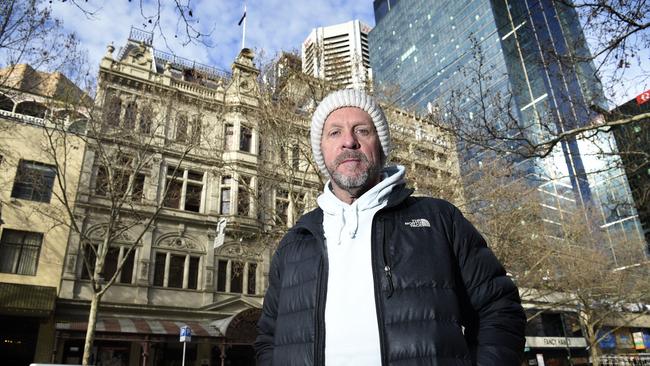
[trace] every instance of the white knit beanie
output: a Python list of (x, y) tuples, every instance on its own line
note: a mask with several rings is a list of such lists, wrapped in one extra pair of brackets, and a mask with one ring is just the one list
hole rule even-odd
[(315, 161), (323, 174), (329, 176), (324, 160), (321, 149), (321, 141), (324, 123), (328, 116), (335, 110), (345, 107), (356, 107), (361, 109), (369, 114), (374, 124), (382, 149), (382, 166), (387, 160), (391, 149), (390, 142), (390, 135), (387, 121), (381, 108), (372, 97), (359, 90), (349, 89), (343, 89), (331, 93), (321, 101), (313, 115), (311, 125), (311, 134), (310, 134), (312, 150)]

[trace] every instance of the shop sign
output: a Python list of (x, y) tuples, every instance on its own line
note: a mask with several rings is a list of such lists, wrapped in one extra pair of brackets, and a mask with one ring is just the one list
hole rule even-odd
[(601, 339), (603, 333), (610, 331), (607, 329), (602, 329), (604, 330), (599, 330), (597, 334), (597, 338), (601, 340), (598, 343), (600, 348), (603, 349), (612, 349), (616, 348), (616, 337), (611, 333), (609, 333)]
[(587, 345), (585, 338), (581, 337), (526, 337), (526, 347), (535, 348), (564, 348), (568, 347), (575, 348), (585, 348)]
[(616, 338), (617, 338), (616, 342), (618, 346), (618, 348), (623, 349), (633, 349), (634, 347), (634, 342), (629, 331), (626, 329), (619, 329), (616, 333)]
[(635, 349), (638, 350), (645, 350), (646, 348), (644, 342), (644, 337), (643, 332), (634, 332), (632, 334), (634, 342)]
[(643, 334), (644, 344), (646, 348), (646, 349), (650, 349), (650, 332), (648, 331), (643, 331)]

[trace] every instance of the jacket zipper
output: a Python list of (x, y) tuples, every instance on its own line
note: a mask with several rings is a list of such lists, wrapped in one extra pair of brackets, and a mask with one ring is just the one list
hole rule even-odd
[(389, 260), (388, 249), (388, 245), (386, 225), (386, 220), (382, 218), (382, 250), (384, 265), (384, 271), (389, 288), (389, 292), (387, 296), (387, 299), (391, 298), (394, 292), (394, 287), (391, 268)]
[[(371, 241), (371, 252), (373, 273), (375, 301), (379, 334), (381, 359), (382, 365), (387, 365), (386, 352), (385, 346), (386, 342), (385, 338), (384, 319), (381, 304), (382, 299), (381, 292), (381, 284), (379, 270), (382, 266), (378, 263), (377, 246), (377, 237), (385, 241), (384, 232), (384, 218), (379, 219), (379, 227), (375, 221), (379, 211), (373, 218), (372, 229), (373, 231)], [(390, 266), (386, 265), (384, 269), (387, 277), (391, 277), (391, 284), (392, 282), (392, 275), (390, 271)], [(381, 235), (376, 235), (376, 231), (378, 227), (382, 231)], [(387, 266), (389, 270), (385, 270)]]

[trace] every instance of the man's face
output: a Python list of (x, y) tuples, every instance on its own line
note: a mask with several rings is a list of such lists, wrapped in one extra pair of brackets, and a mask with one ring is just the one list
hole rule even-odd
[(381, 148), (378, 136), (370, 115), (361, 109), (354, 107), (344, 107), (334, 111), (325, 120), (321, 142), (321, 148), (325, 164), (334, 184), (340, 188), (356, 197), (375, 185), (379, 180), (379, 175), (381, 168)]

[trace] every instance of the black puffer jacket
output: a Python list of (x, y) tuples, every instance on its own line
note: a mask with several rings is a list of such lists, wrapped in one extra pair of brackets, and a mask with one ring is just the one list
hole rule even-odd
[[(382, 363), (388, 365), (471, 365), (518, 366), (523, 352), (525, 320), (517, 289), (478, 232), (453, 205), (443, 200), (407, 197), (411, 192), (404, 189), (401, 197), (391, 197), (387, 205), (374, 216), (372, 234), (372, 259)], [(282, 240), (271, 262), (268, 288), (258, 326), (259, 334), (255, 345), (259, 365), (290, 366), (324, 365), (325, 330), (324, 312), (328, 274), (327, 254), (322, 226), (323, 214), (319, 208), (302, 217)]]

